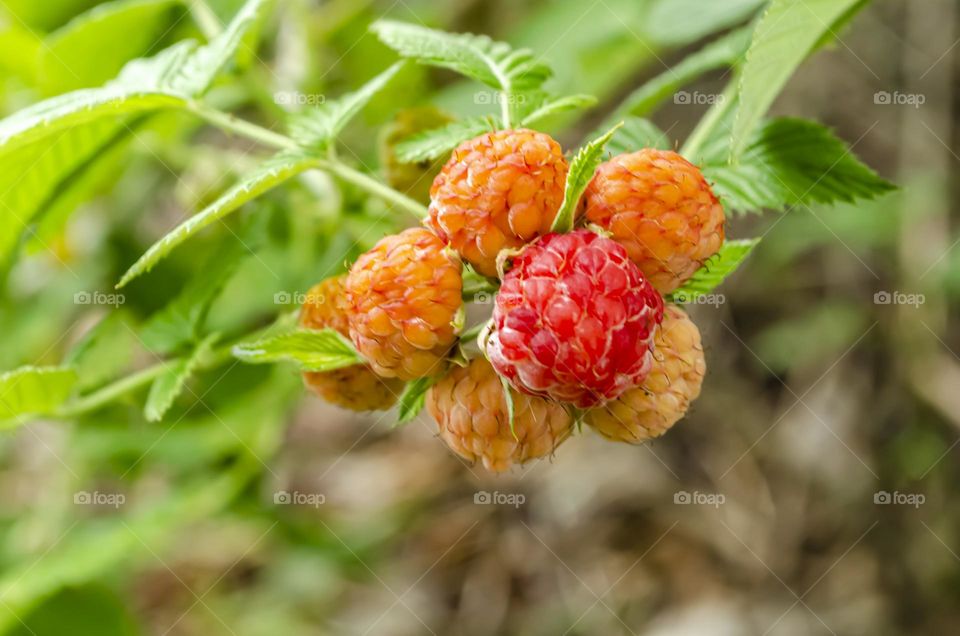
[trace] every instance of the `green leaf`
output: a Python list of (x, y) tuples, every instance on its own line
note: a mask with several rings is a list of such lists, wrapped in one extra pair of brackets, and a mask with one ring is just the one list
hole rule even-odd
[(447, 154), (464, 141), (494, 130), (495, 126), (488, 117), (475, 117), (455, 121), (440, 127), (428, 130), (411, 136), (396, 144), (395, 150), (398, 160), (405, 163), (411, 163), (436, 159)]
[(26, 366), (0, 375), (0, 428), (11, 428), (23, 423), (23, 416), (45, 415), (51, 413), (69, 397), (77, 382), (77, 376), (74, 369), (66, 367), (40, 367)]
[(173, 25), (178, 13), (186, 10), (178, 0), (118, 0), (98, 5), (80, 15), (48, 37), (46, 44), (41, 50), (39, 61), (40, 71), (39, 76), (47, 93), (59, 93), (102, 84), (116, 75), (127, 61), (146, 54)]
[(742, 71), (738, 92), (739, 104), (732, 131), (730, 151), (732, 159), (737, 160), (750, 141), (754, 131), (776, 97), (800, 63), (829, 35), (834, 35), (833, 28), (867, 4), (867, 0), (772, 0), (755, 29)]
[(323, 146), (333, 141), (352, 118), (356, 116), (371, 99), (386, 86), (402, 67), (404, 63), (400, 62), (393, 65), (385, 71), (372, 79), (355, 92), (349, 93), (335, 100), (330, 100), (319, 106), (291, 116), (290, 125), (291, 135), (303, 146)]
[(622, 121), (602, 136), (597, 138), (583, 146), (571, 162), (566, 181), (563, 201), (551, 227), (551, 231), (558, 232), (568, 232), (573, 228), (577, 206), (584, 191), (592, 179), (597, 168), (602, 161), (605, 145), (623, 124)]
[(152, 383), (144, 409), (145, 418), (149, 421), (160, 421), (176, 399), (182, 392), (186, 382), (196, 369), (209, 354), (212, 347), (218, 338), (220, 334), (211, 334), (198, 345), (189, 357), (170, 362), (162, 373)]
[(124, 66), (118, 77), (100, 88), (78, 90), (37, 103), (0, 121), (0, 191), (4, 191), (4, 206), (0, 207), (0, 262), (6, 262), (37, 215), (53, 206), (61, 195), (73, 192), (71, 186), (79, 180), (93, 161), (128, 136), (144, 115), (164, 109), (186, 109), (193, 98), (207, 89), (215, 76), (230, 59), (243, 33), (254, 21), (265, 0), (250, 0), (221, 35), (202, 48), (187, 40), (171, 46), (152, 58), (134, 60)]
[(417, 379), (407, 383), (403, 392), (399, 399), (399, 410), (397, 426), (407, 423), (415, 418), (422, 410), (425, 404), (426, 395), (429, 390), (439, 379), (439, 377), (428, 377)]
[[(606, 146), (606, 150), (611, 154), (615, 155), (635, 152), (644, 148), (654, 148), (668, 150), (672, 148), (670, 141), (666, 134), (650, 120), (636, 117), (628, 117), (623, 120), (623, 126), (618, 128)], [(591, 137), (598, 135), (602, 131), (598, 130), (593, 133)]]
[(550, 99), (542, 100), (536, 107), (531, 110), (521, 118), (521, 126), (529, 126), (543, 119), (553, 115), (568, 111), (589, 108), (593, 106), (598, 102), (595, 96), (583, 94), (576, 94)]
[(688, 280), (679, 288), (670, 294), (669, 300), (673, 302), (682, 303), (690, 302), (700, 296), (710, 293), (740, 266), (760, 240), (761, 239), (729, 240), (725, 242), (718, 253), (712, 257)]
[(550, 68), (539, 61), (532, 51), (525, 49), (514, 50), (509, 44), (493, 41), (487, 36), (468, 34), (453, 34), (405, 23), (386, 20), (380, 20), (371, 25), (371, 30), (388, 46), (404, 57), (414, 59), (421, 63), (450, 69), (508, 94), (538, 88), (551, 74)]
[(780, 211), (797, 204), (848, 202), (860, 199), (870, 199), (896, 188), (883, 179), (851, 153), (848, 147), (827, 128), (817, 123), (793, 118), (780, 118), (768, 122), (758, 131), (737, 164), (713, 163), (703, 167), (704, 174), (728, 211), (757, 211), (766, 208)]
[(676, 94), (679, 89), (707, 72), (734, 65), (745, 53), (750, 43), (753, 27), (748, 26), (731, 32), (716, 40), (649, 81), (628, 96), (616, 110), (616, 114), (626, 114), (638, 116), (645, 116), (664, 100)]
[(314, 330), (299, 329), (265, 339), (257, 342), (241, 344), (234, 347), (233, 354), (242, 361), (250, 363), (271, 363), (281, 361), (294, 361), (305, 371), (328, 371), (363, 363), (363, 359), (349, 341), (333, 329)]
[(703, 2), (703, 0), (655, 0), (650, 6), (649, 12), (643, 22), (646, 31), (662, 46), (676, 46), (691, 43), (709, 34), (723, 30), (736, 24), (751, 16), (767, 0), (728, 0)]
[(144, 255), (134, 263), (122, 277), (116, 288), (121, 288), (138, 276), (149, 271), (173, 250), (198, 232), (235, 211), (243, 205), (305, 171), (315, 166), (315, 160), (299, 153), (281, 152), (255, 170), (229, 189), (215, 201), (202, 211), (188, 219), (150, 247)]

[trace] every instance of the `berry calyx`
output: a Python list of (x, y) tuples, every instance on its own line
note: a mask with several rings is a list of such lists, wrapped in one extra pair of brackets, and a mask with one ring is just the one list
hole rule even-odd
[(444, 359), (457, 338), (457, 319), (462, 307), (462, 268), (459, 258), (449, 250), (435, 234), (424, 228), (411, 228), (399, 234), (386, 237), (356, 260), (345, 281), (344, 301), (349, 323), (350, 337), (360, 353), (378, 375), (408, 380), (434, 375), (442, 371)]
[[(314, 393), (329, 403), (356, 411), (385, 410), (392, 406), (403, 389), (402, 381), (380, 378), (366, 365), (355, 365), (325, 372), (303, 372), (305, 385)], [(342, 300), (344, 275), (324, 280), (311, 288), (300, 311), (299, 324), (308, 329), (333, 329), (346, 337), (350, 336), (347, 317), (340, 305)]]
[(502, 249), (519, 247), (548, 232), (563, 199), (568, 166), (559, 144), (546, 134), (528, 129), (494, 131), (464, 142), (454, 150), (450, 158), (433, 183), (427, 224), (481, 274), (492, 277), (497, 275), (496, 258)]
[(638, 443), (660, 436), (684, 416), (691, 402), (699, 396), (706, 368), (699, 330), (682, 309), (669, 304), (655, 338), (652, 368), (643, 383), (600, 408), (587, 412), (585, 422), (607, 438), (615, 441)]
[(675, 290), (720, 249), (724, 239), (724, 211), (699, 169), (675, 152), (647, 148), (634, 153), (618, 155), (599, 166), (584, 195), (585, 216), (588, 222), (598, 225), (612, 234), (612, 238), (625, 247), (630, 256), (660, 293), (665, 294)]
[(440, 436), (453, 451), (470, 462), (480, 460), (486, 469), (495, 472), (503, 472), (515, 465), (550, 455), (570, 434), (573, 424), (572, 418), (562, 406), (539, 397), (522, 394), (511, 389), (514, 417), (512, 431), (503, 385), (490, 363), (482, 358), (476, 358), (465, 367), (457, 367), (429, 390), (426, 400), (427, 409), (437, 422)]
[(585, 408), (613, 399), (643, 380), (650, 368), (654, 332), (663, 314), (663, 300), (619, 244), (585, 229), (565, 234), (548, 234), (522, 251), (506, 274), (495, 302), (492, 327), (484, 344), (485, 353), (495, 369), (520, 391), (551, 398)]

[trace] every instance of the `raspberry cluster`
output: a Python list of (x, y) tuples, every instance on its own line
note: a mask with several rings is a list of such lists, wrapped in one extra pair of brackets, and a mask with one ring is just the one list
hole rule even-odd
[[(430, 377), (425, 406), (438, 424), (439, 435), (455, 453), (496, 473), (527, 461), (550, 456), (581, 420), (608, 439), (635, 444), (657, 437), (682, 418), (700, 390), (706, 367), (698, 329), (681, 308), (665, 303), (663, 296), (683, 285), (720, 247), (724, 238), (724, 212), (699, 169), (674, 152), (647, 149), (617, 156), (600, 165), (577, 207), (577, 220), (588, 226), (560, 234), (550, 230), (563, 201), (568, 165), (558, 143), (543, 133), (525, 129), (494, 131), (460, 144), (434, 180), (426, 225), (384, 238), (356, 261), (345, 277), (325, 281), (310, 291), (329, 300), (303, 306), (301, 324), (315, 328), (330, 327), (350, 338), (366, 364), (330, 372), (305, 374), (307, 385), (327, 400), (354, 409), (389, 409), (407, 381)], [(464, 262), (497, 289), (492, 317), (478, 340), (483, 357), (451, 356), (462, 329)]]

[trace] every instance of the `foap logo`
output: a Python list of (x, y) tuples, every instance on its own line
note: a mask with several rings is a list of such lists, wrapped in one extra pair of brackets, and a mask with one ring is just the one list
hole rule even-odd
[(93, 305), (117, 307), (125, 303), (125, 298), (124, 294), (118, 293), (106, 293), (98, 291), (81, 291), (74, 294), (73, 299), (75, 305)]
[(879, 291), (874, 294), (874, 304), (879, 305), (903, 305), (912, 306), (916, 308), (925, 303), (925, 295), (917, 293), (907, 293), (899, 291)]
[(318, 305), (324, 305), (327, 301), (325, 295), (314, 293), (293, 292), (285, 291), (281, 291), (274, 294), (274, 304), (279, 305), (294, 305), (301, 306), (305, 304)]
[(925, 503), (925, 495), (921, 493), (902, 493), (898, 491), (891, 492), (885, 491), (879, 491), (874, 494), (873, 500), (875, 505), (909, 505), (918, 508)]
[(273, 493), (273, 501), (275, 505), (286, 505), (309, 506), (316, 508), (325, 503), (325, 495), (320, 493), (305, 493), (297, 491), (288, 491), (283, 490)]
[(725, 496), (721, 493), (702, 493), (698, 491), (691, 492), (683, 491), (679, 491), (674, 494), (674, 503), (678, 505), (708, 505), (717, 508), (725, 503)]
[(690, 305), (702, 305), (711, 306), (718, 308), (726, 303), (726, 298), (724, 294), (715, 293), (703, 294), (697, 294), (680, 291), (673, 294), (673, 301), (679, 304)]
[(275, 103), (282, 106), (317, 106), (325, 103), (325, 95), (318, 93), (303, 93), (296, 91), (276, 91), (273, 96)]
[(879, 91), (874, 94), (874, 103), (878, 105), (896, 105), (900, 106), (904, 105), (918, 108), (926, 102), (926, 95), (917, 93), (903, 93), (899, 91), (887, 92), (889, 91)]
[(490, 91), (479, 91), (474, 94), (474, 103), (480, 105), (500, 105), (504, 103), (511, 105), (521, 105), (527, 103), (527, 96), (520, 94), (505, 94), (500, 92)]
[(492, 492), (484, 491), (477, 491), (474, 496), (474, 503), (478, 505), (511, 505), (518, 508), (525, 503), (526, 499), (525, 495), (521, 493), (504, 493), (497, 491)]
[(104, 493), (97, 491), (90, 492), (88, 491), (79, 491), (73, 494), (73, 501), (75, 505), (111, 506), (116, 509), (125, 504), (126, 499), (124, 494), (120, 493)]
[(705, 93), (698, 91), (689, 92), (687, 91), (680, 91), (674, 94), (673, 100), (675, 104), (682, 105), (707, 105), (722, 104), (727, 97), (722, 94)]

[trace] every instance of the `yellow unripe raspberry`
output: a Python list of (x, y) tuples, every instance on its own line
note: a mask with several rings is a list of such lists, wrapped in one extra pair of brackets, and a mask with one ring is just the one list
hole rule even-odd
[(344, 306), (348, 317), (350, 338), (360, 353), (378, 375), (408, 380), (434, 375), (444, 370), (444, 360), (457, 337), (457, 321), (462, 305), (462, 267), (459, 259), (435, 234), (424, 228), (411, 228), (399, 234), (386, 237), (358, 259), (349, 272), (345, 283)]
[[(330, 403), (356, 411), (385, 410), (392, 406), (403, 389), (403, 383), (397, 380), (380, 378), (366, 365), (355, 365), (326, 372), (303, 372), (305, 385), (317, 395)], [(299, 321), (301, 326), (312, 329), (332, 328), (348, 338), (349, 334), (347, 318), (341, 307), (344, 275), (322, 281), (309, 290), (300, 312)]]
[(435, 180), (431, 189), (430, 217), (426, 223), (482, 275), (497, 276), (496, 259), (502, 249), (519, 247), (548, 232), (563, 200), (568, 166), (559, 144), (546, 134), (526, 129), (491, 132), (465, 142), (454, 150), (449, 160)]
[(698, 168), (676, 153), (648, 148), (633, 153), (619, 155), (600, 165), (585, 193), (583, 201), (587, 221), (609, 231), (614, 239), (625, 247), (630, 257), (662, 295), (674, 290), (693, 275), (709, 257), (717, 253), (724, 241), (724, 214), (722, 206)]
[(640, 386), (628, 391), (615, 400), (606, 403), (603, 407), (587, 412), (585, 419), (586, 423), (611, 440), (632, 443), (640, 443), (661, 435), (685, 415), (691, 402), (699, 396), (706, 368), (699, 330), (683, 310), (673, 304), (665, 308), (663, 320), (655, 337), (652, 369)]
[(483, 358), (476, 358), (466, 367), (457, 367), (428, 391), (426, 402), (427, 408), (438, 424), (440, 436), (455, 453), (472, 462), (480, 460), (486, 469), (495, 472), (502, 472), (530, 460), (549, 456), (570, 434), (573, 424), (572, 418), (562, 406), (539, 397), (522, 394), (510, 388), (515, 413), (512, 432), (503, 386), (492, 366)]

